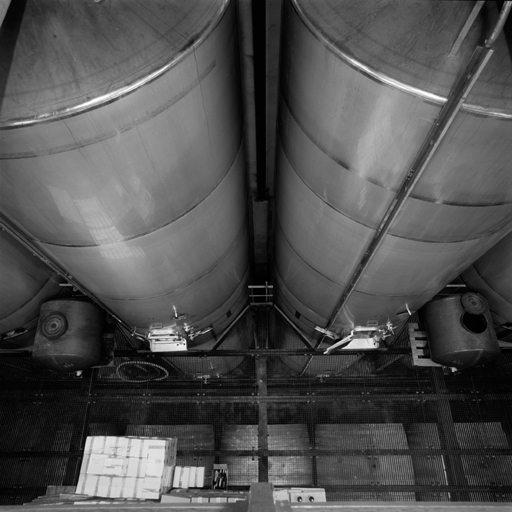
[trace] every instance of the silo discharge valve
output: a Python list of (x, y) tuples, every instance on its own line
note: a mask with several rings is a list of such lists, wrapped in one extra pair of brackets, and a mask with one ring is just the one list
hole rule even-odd
[(187, 350), (187, 338), (178, 331), (175, 326), (156, 328), (152, 326), (147, 336), (150, 346), (150, 350), (153, 352), (162, 352), (185, 351)]
[(169, 352), (184, 351), (188, 350), (188, 342), (194, 340), (195, 338), (212, 330), (212, 325), (200, 330), (195, 329), (185, 320), (189, 317), (184, 314), (178, 315), (175, 309), (175, 314), (173, 322), (170, 326), (164, 327), (161, 323), (152, 325), (149, 330), (147, 337), (152, 352)]
[(349, 335), (341, 339), (336, 333), (320, 327), (316, 325), (315, 330), (320, 332), (336, 341), (336, 342), (325, 350), (323, 354), (328, 354), (337, 349), (362, 350), (373, 350), (379, 348), (381, 341), (394, 333), (394, 326), (388, 321), (385, 326), (357, 326), (352, 329)]

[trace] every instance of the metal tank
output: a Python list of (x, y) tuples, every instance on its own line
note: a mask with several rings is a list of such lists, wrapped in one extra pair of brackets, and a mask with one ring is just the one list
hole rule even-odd
[(439, 364), (460, 369), (464, 369), (491, 361), (500, 354), (500, 348), (493, 325), (487, 302), (481, 295), (471, 292), (434, 299), (428, 303), (421, 309), (428, 337), (428, 345), (431, 359)]
[[(454, 45), (472, 11), (475, 2), (411, 1), (288, 0), (284, 1), (278, 133), (275, 238), (275, 292), (277, 305), (308, 337), (321, 337), (315, 327), (326, 328), (341, 338), (358, 326), (387, 328), (397, 326), (507, 233), (512, 225), (512, 68), (506, 40), (502, 33), (494, 40), (488, 36), (501, 15), (493, 2), (486, 2), (457, 51)], [(472, 54), (484, 38), (492, 39), (494, 52)], [(479, 73), (462, 75), (469, 62), (478, 62)], [(414, 175), (421, 156), (422, 173)], [(324, 345), (333, 342), (322, 334)], [(456, 83), (464, 85), (453, 91)]]
[(236, 5), (226, 0), (199, 0), (176, 3), (158, 0), (142, 4), (134, 0), (103, 2), (41, 3), (29, 0), (23, 11), (4, 21), (8, 28), (19, 23), (19, 30), (2, 30), (0, 41), (0, 65), (7, 70), (0, 115), (0, 157), (1, 161), (0, 212), (115, 315), (143, 337), (151, 326), (170, 326), (175, 316), (184, 316), (195, 331), (213, 327), (213, 332), (195, 338), (189, 346), (200, 346), (225, 330), (247, 303), (248, 259), (248, 236), (237, 44)]
[(4, 230), (0, 230), (0, 349), (13, 349), (26, 348), (33, 343), (37, 325), (40, 307), (43, 302), (56, 297), (61, 293), (60, 283), (64, 281)]
[(509, 334), (512, 321), (512, 234), (505, 237), (462, 273), (461, 277), (469, 289), (477, 291), (484, 296), (489, 304), (491, 315), (496, 329), (506, 324), (503, 335)]
[(35, 339), (32, 351), (32, 360), (42, 366), (59, 371), (73, 371), (82, 370), (98, 364), (101, 360), (103, 332), (105, 325), (105, 313), (101, 308), (85, 299), (70, 299), (48, 301), (41, 306)]

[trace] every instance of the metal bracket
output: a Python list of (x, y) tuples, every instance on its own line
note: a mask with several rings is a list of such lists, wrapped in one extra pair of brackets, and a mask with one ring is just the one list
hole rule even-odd
[(319, 326), (315, 326), (314, 329), (319, 332), (320, 332), (326, 336), (334, 340), (338, 340), (339, 338), (339, 336), (335, 333), (329, 330), (323, 328)]
[[(372, 326), (368, 327), (356, 327), (352, 329), (350, 334), (329, 347), (324, 352), (324, 354), (328, 354), (336, 349), (343, 349), (347, 348), (351, 350), (373, 350), (379, 347), (379, 342), (377, 338), (378, 333), (382, 333), (382, 329), (376, 326)], [(338, 339), (336, 334), (316, 325), (314, 329), (333, 339)]]

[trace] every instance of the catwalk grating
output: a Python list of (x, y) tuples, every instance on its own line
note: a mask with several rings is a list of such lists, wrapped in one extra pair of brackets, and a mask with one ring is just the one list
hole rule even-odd
[[(295, 371), (283, 359), (283, 351), (273, 354), (283, 337), (302, 343), (293, 348), (295, 356), (304, 362), (308, 360), (307, 347), (296, 337), (296, 333), (269, 309), (256, 309), (244, 328), (253, 341), (240, 365), (227, 374), (206, 378), (204, 368), (215, 364), (219, 352), (194, 359), (198, 370), (184, 374), (172, 357), (135, 353), (118, 331), (114, 335), (122, 341), (110, 366), (84, 371), (82, 375), (58, 373), (35, 367), (29, 357), (0, 357), (0, 504), (20, 504), (44, 493), (48, 485), (76, 485), (86, 436), (94, 435), (178, 436), (178, 460), (180, 464), (205, 466), (209, 474), (214, 463), (228, 463), (231, 488), (246, 489), (254, 481), (270, 481), (276, 486), (316, 486), (325, 488), (329, 501), (512, 501), (512, 421), (511, 356), (506, 352), (489, 365), (446, 376), (441, 369), (414, 367), (402, 336), (393, 347), (402, 353), (335, 354), (338, 360), (316, 354), (315, 373)], [(339, 375), (326, 371), (335, 366), (342, 369)], [(230, 350), (237, 346), (230, 337)], [(339, 361), (347, 357), (348, 366)]]

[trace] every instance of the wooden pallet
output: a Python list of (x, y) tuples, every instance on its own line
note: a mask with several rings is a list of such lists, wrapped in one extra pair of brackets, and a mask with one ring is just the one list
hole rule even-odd
[(443, 365), (433, 362), (428, 354), (428, 337), (426, 331), (419, 331), (419, 324), (411, 322), (408, 326), (409, 330), (409, 337), (413, 360), (413, 364), (416, 366), (431, 367), (443, 367)]

